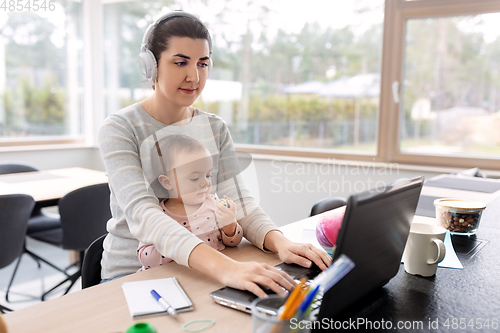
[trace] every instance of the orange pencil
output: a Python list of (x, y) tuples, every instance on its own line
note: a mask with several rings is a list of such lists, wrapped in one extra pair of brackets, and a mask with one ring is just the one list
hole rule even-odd
[(293, 289), (283, 306), (283, 310), (279, 316), (280, 321), (281, 320), (286, 318), (284, 316), (285, 312), (288, 313), (287, 309), (289, 308), (292, 303), (294, 303), (298, 296), (300, 295), (302, 287), (306, 281), (306, 277), (304, 277), (300, 279), (300, 283)]
[(300, 287), (298, 295), (296, 297), (283, 312), (281, 320), (282, 319), (288, 320), (292, 318), (303, 299), (307, 293), (309, 289), (304, 283), (300, 283), (298, 287)]

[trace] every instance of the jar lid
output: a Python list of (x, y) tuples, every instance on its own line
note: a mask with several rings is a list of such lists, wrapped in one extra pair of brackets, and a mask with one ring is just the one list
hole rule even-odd
[(480, 202), (469, 200), (461, 199), (445, 198), (441, 198), (443, 199), (438, 199), (434, 200), (434, 205), (449, 208), (457, 209), (478, 210), (482, 209), (481, 210), (486, 208), (486, 204)]

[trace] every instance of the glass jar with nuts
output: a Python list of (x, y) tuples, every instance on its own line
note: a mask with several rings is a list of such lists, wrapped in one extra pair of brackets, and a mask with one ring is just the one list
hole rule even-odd
[(460, 199), (445, 198), (441, 199), (437, 199), (433, 202), (436, 209), (436, 217), (438, 225), (447, 229), (453, 234), (464, 235), (472, 235), (476, 233), (478, 229), (480, 220), (482, 213), (486, 207), (484, 203), (468, 200)]

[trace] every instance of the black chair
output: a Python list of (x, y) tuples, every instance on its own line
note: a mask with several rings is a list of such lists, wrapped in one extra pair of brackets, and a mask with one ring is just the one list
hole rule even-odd
[(1, 164), (0, 165), (0, 175), (27, 172), (39, 171), (38, 169), (33, 166), (25, 164), (13, 163), (3, 163)]
[(57, 229), (31, 234), (31, 238), (70, 250), (79, 251), (79, 267), (76, 273), (70, 274), (66, 272), (73, 264), (64, 270), (66, 278), (41, 296), (43, 301), (47, 295), (67, 282), (71, 282), (64, 294), (67, 294), (76, 281), (81, 275), (85, 251), (94, 240), (100, 236), (106, 234), (106, 224), (111, 216), (110, 207), (110, 191), (107, 183), (84, 187), (71, 192), (59, 200), (59, 211), (61, 218), (61, 223), (62, 229)]
[(88, 248), (85, 254), (82, 267), (82, 289), (84, 289), (99, 284), (101, 280), (101, 262), (103, 250), (103, 243), (105, 238), (107, 234), (104, 234), (95, 240)]
[(312, 208), (309, 216), (313, 216), (331, 210), (347, 205), (347, 200), (341, 197), (331, 197), (322, 200), (316, 203)]
[[(35, 203), (31, 196), (22, 194), (13, 194), (11, 195), (0, 195), (0, 269), (10, 265), (17, 258), (22, 255), (27, 227), (29, 218)], [(0, 304), (0, 312), (4, 313), (12, 310)]]
[[(347, 200), (341, 197), (329, 197), (318, 202), (313, 206), (310, 213), (309, 217), (331, 210), (347, 205)], [(408, 178), (399, 178), (392, 182), (391, 185), (396, 185), (400, 183), (403, 183), (411, 179)]]
[[(316, 203), (312, 208), (310, 213), (310, 217), (331, 210), (347, 205), (347, 200), (341, 197), (331, 197), (322, 200)], [(399, 178), (392, 182), (391, 185), (395, 185), (406, 182), (411, 179), (407, 178)]]
[[(26, 232), (26, 235), (29, 236), (34, 233), (52, 230), (61, 228), (60, 218), (49, 216), (43, 213), (41, 209), (47, 205), (36, 203), (31, 214)], [(26, 164), (4, 163), (0, 165), (0, 175), (7, 174), (13, 174), (17, 173), (39, 171), (35, 167)], [(25, 253), (32, 257), (37, 263), (40, 269), (40, 261), (44, 262), (54, 268), (59, 270), (59, 268), (27, 249), (24, 242), (23, 247), (23, 253)], [(5, 298), (9, 302), (9, 293), (18, 269), (22, 256), (19, 257), (12, 275), (7, 289)]]

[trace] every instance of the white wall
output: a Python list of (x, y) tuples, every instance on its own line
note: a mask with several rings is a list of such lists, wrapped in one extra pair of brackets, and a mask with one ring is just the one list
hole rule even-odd
[(410, 178), (421, 175), (427, 178), (433, 177), (439, 173), (409, 171), (401, 170), (395, 165), (389, 166), (379, 166), (371, 165), (357, 166), (333, 165), (301, 162), (254, 160), (259, 184), (261, 206), (277, 225), (280, 226), (308, 217), (312, 206), (317, 202), (325, 198), (333, 196), (339, 196), (347, 199), (349, 195), (387, 184), (399, 178)]
[(30, 164), (41, 170), (45, 170), (61, 168), (80, 167), (97, 170), (104, 171), (104, 166), (98, 149), (91, 147), (83, 147), (81, 148), (65, 148), (49, 149), (43, 148), (37, 150), (33, 149), (28, 150), (6, 151), (0, 152), (0, 163), (15, 162)]
[[(363, 191), (380, 185), (389, 183), (399, 178), (409, 178), (420, 175), (430, 178), (438, 173), (401, 170), (397, 164), (386, 165), (380, 164), (345, 165), (342, 161), (325, 161), (313, 163), (298, 160), (290, 161), (267, 158), (263, 159), (257, 156), (254, 160), (255, 171), (258, 184), (258, 194), (261, 206), (279, 226), (307, 217), (313, 204), (324, 198), (331, 196), (340, 196), (346, 198), (351, 194)], [(42, 170), (71, 167), (81, 167), (104, 171), (98, 148), (69, 148), (67, 149), (52, 149), (5, 152), (0, 152), (0, 163), (11, 162), (19, 162), (31, 164)], [(254, 181), (251, 187), (255, 187)]]

